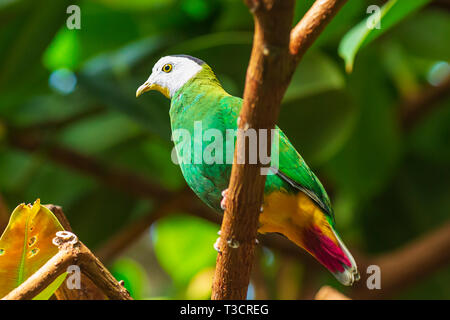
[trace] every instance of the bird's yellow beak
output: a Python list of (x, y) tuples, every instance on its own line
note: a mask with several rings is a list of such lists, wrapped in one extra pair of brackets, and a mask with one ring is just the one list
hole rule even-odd
[(150, 83), (148, 80), (138, 88), (136, 92), (136, 98), (143, 94), (144, 93), (151, 90), (154, 90), (155, 86), (155, 84)]
[(153, 83), (148, 80), (138, 88), (136, 92), (136, 98), (148, 91), (155, 90), (160, 92), (165, 96), (170, 99), (170, 95), (169, 90), (168, 88), (165, 88), (157, 84)]

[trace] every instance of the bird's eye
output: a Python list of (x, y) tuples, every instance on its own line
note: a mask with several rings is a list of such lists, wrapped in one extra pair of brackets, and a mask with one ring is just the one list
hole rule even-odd
[(163, 72), (169, 73), (172, 69), (173, 68), (172, 64), (166, 64), (162, 67), (162, 71), (165, 71)]

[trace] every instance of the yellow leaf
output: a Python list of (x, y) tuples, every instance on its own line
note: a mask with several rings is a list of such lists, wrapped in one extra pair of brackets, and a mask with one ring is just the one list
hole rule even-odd
[(16, 207), (12, 214), (8, 225), (0, 239), (0, 298), (4, 296), (12, 290), (17, 287), (41, 267), (53, 256), (58, 252), (58, 248), (51, 242), (55, 236), (56, 232), (64, 230), (60, 223), (50, 210), (40, 205), (40, 201), (38, 198), (33, 205), (29, 205), (21, 204)]

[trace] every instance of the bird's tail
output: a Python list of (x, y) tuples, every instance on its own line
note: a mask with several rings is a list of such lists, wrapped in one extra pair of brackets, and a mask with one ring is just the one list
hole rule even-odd
[(316, 258), (319, 262), (332, 272), (341, 283), (349, 286), (359, 279), (359, 275), (356, 264), (354, 259), (334, 229), (332, 219), (324, 213), (308, 196), (301, 192), (294, 196), (280, 192), (275, 192), (265, 197), (264, 204), (264, 210), (261, 214), (259, 219), (261, 225), (259, 229), (259, 233), (276, 232), (282, 234), (299, 246), (303, 248)]
[(309, 252), (322, 264), (344, 285), (350, 286), (351, 285), (360, 278), (355, 260), (338, 235), (330, 225), (326, 227), (328, 232), (323, 232), (326, 230), (322, 230), (317, 225), (313, 225), (303, 231), (303, 247)]

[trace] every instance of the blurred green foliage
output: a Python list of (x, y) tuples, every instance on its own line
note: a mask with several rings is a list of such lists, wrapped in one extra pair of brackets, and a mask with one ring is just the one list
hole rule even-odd
[[(185, 184), (178, 167), (170, 161), (171, 147), (167, 100), (159, 94), (148, 94), (136, 100), (135, 89), (145, 81), (158, 57), (168, 54), (190, 54), (203, 59), (213, 68), (226, 89), (232, 94), (241, 96), (252, 42), (253, 22), (246, 6), (239, 0), (84, 0), (77, 2), (81, 9), (81, 30), (68, 30), (66, 9), (72, 2), (64, 0), (15, 0), (0, 2), (0, 194), (9, 207), (36, 199), (63, 206), (75, 232), (94, 251), (125, 226), (146, 214), (154, 204), (99, 182), (96, 178), (54, 162), (47, 156), (44, 146), (56, 143), (113, 166), (125, 168), (170, 190), (181, 190)], [(330, 193), (335, 210), (338, 230), (349, 245), (369, 254), (387, 252), (443, 224), (450, 213), (450, 118), (449, 97), (441, 99), (433, 112), (407, 132), (401, 125), (401, 107), (449, 76), (450, 41), (450, 22), (448, 10), (422, 0), (420, 10), (405, 0), (396, 1), (396, 11), (384, 15), (378, 35), (359, 33), (355, 30), (365, 23), (367, 7), (375, 1), (350, 1), (338, 14), (301, 62), (285, 97), (279, 123), (306, 160), (318, 174)], [(188, 215), (176, 214), (158, 221), (139, 246), (133, 245), (127, 253), (112, 265), (113, 274), (123, 279), (135, 298), (207, 298), (216, 255), (213, 246), (219, 227)], [(450, 274), (448, 269), (409, 288), (401, 297), (426, 298), (450, 298)], [(44, 145), (40, 151), (31, 153), (11, 143), (10, 134), (31, 126), (43, 130)], [(271, 291), (277, 291), (277, 277), (283, 256), (265, 250), (261, 262)], [(298, 1), (295, 16), (297, 22), (314, 1)], [(93, 111), (92, 114), (61, 126), (51, 125)], [(346, 74), (344, 61), (339, 54), (354, 68), (351, 74)], [(327, 281), (334, 283), (331, 277), (317, 264)]]
[(390, 0), (381, 8), (378, 6), (374, 6), (368, 7), (367, 12), (372, 14), (356, 26), (345, 35), (339, 47), (339, 53), (346, 63), (346, 68), (348, 72), (352, 71), (356, 54), (359, 49), (372, 41), (388, 30), (394, 25), (413, 12), (419, 9), (430, 2), (432, 0), (418, 0), (412, 1)]

